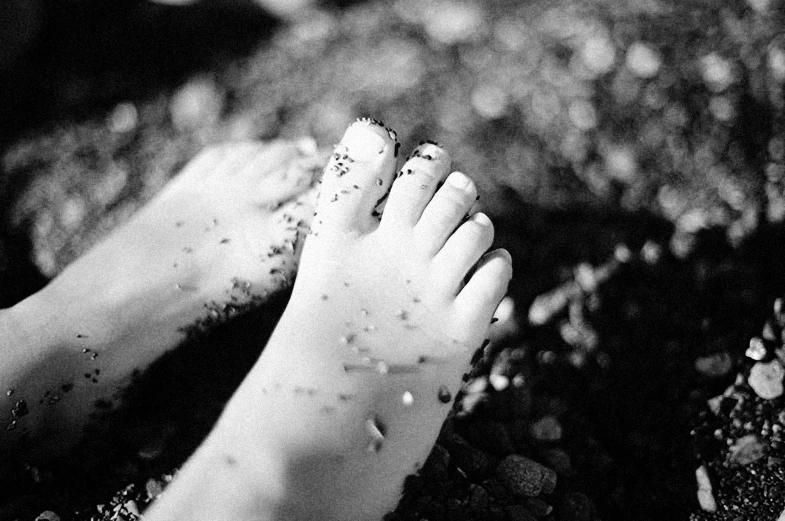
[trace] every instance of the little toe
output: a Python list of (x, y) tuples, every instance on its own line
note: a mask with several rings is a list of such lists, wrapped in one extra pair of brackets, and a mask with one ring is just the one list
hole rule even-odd
[(493, 224), (485, 214), (479, 213), (473, 215), (453, 233), (433, 259), (434, 272), (437, 278), (434, 282), (440, 286), (448, 295), (455, 296), (461, 289), (464, 278), (481, 257), (491, 246), (494, 236)]
[(339, 229), (348, 230), (369, 231), (377, 226), (378, 222), (373, 215), (376, 204), (389, 188), (393, 180), (397, 149), (397, 140), (395, 132), (376, 120), (359, 119), (349, 127), (332, 155), (324, 173), (314, 225), (314, 233), (318, 232), (325, 222)]
[(455, 304), (458, 315), (458, 322), (466, 327), (467, 332), (480, 330), (485, 331), (489, 325), (496, 308), (506, 293), (512, 274), (512, 260), (509, 252), (503, 249), (497, 249), (483, 256), (479, 262), (476, 269), (469, 280), (457, 296)]
[(415, 228), (415, 237), (420, 247), (429, 255), (434, 255), (439, 251), (456, 228), (465, 217), (477, 199), (477, 191), (473, 181), (463, 173), (454, 172), (447, 177), (444, 184), (436, 193), (423, 212), (421, 217)]
[(417, 223), (426, 207), (431, 200), (439, 185), (448, 175), (451, 162), (450, 155), (437, 145), (430, 142), (423, 142), (417, 147), (398, 173), (387, 200), (382, 221), (382, 226), (403, 226), (412, 227)]

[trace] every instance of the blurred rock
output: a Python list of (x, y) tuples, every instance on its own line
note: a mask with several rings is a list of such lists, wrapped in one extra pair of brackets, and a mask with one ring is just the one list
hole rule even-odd
[(541, 493), (550, 494), (555, 489), (557, 477), (554, 471), (526, 457), (514, 454), (507, 457), (497, 466), (495, 473), (500, 482), (508, 488), (514, 495), (528, 497), (537, 496)]
[(195, 77), (182, 86), (173, 96), (170, 102), (169, 110), (174, 127), (181, 131), (191, 131), (210, 127), (218, 121), (223, 107), (223, 96), (214, 80), (208, 77)]
[(733, 366), (733, 362), (732, 358), (728, 352), (722, 351), (724, 352), (714, 353), (706, 356), (700, 357), (695, 361), (695, 369), (700, 373), (711, 378), (723, 376), (729, 373)]
[(562, 428), (560, 423), (556, 417), (550, 415), (542, 418), (532, 424), (530, 428), (530, 432), (535, 440), (547, 442), (557, 441), (561, 439), (562, 435)]
[(473, 484), (469, 486), (469, 507), (475, 511), (484, 511), (488, 509), (490, 497), (487, 491), (481, 486)]
[(659, 53), (648, 44), (641, 42), (635, 42), (628, 48), (626, 56), (626, 66), (637, 76), (643, 78), (651, 78), (655, 76), (659, 70), (662, 62)]
[(544, 453), (544, 458), (548, 466), (554, 470), (558, 475), (567, 476), (573, 474), (572, 463), (569, 454), (562, 449), (554, 448), (555, 449), (550, 449)]

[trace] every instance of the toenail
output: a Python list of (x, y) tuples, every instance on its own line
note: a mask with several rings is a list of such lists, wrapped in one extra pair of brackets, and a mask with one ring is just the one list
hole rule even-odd
[(348, 152), (355, 161), (372, 161), (386, 150), (387, 144), (383, 137), (378, 134), (373, 128), (363, 123), (355, 123), (347, 129), (341, 142), (348, 150)]
[(492, 224), (490, 218), (486, 215), (482, 213), (476, 213), (472, 218), (476, 223), (482, 226), (491, 226)]
[(443, 155), (443, 150), (439, 147), (431, 143), (427, 142), (425, 144), (417, 147), (412, 154), (412, 158), (416, 157), (420, 157), (427, 160), (435, 160), (440, 159)]
[(463, 191), (468, 189), (471, 184), (471, 179), (467, 176), (459, 172), (453, 172), (447, 179), (447, 183), (456, 188)]

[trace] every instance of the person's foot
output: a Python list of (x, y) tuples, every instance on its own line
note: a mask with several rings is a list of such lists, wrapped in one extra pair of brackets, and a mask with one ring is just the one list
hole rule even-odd
[[(495, 309), (505, 293), (512, 272), (510, 255), (503, 249), (483, 255), (493, 241), (493, 226), (487, 217), (479, 212), (466, 219), (477, 197), (473, 182), (462, 173), (449, 173), (450, 155), (430, 142), (418, 146), (399, 172), (395, 170), (397, 146), (394, 133), (373, 121), (361, 120), (350, 127), (325, 171), (311, 235), (307, 239), (291, 300), (262, 356), (229, 403), (217, 427), (146, 518), (155, 521), (182, 519), (238, 520), (243, 519), (378, 520), (397, 504), (405, 477), (418, 469), (429, 453), (474, 352), (485, 337)], [(381, 200), (386, 205), (380, 220), (376, 211)]]
[(291, 284), (301, 244), (312, 216), (315, 192), (311, 189), (314, 171), (324, 164), (306, 143), (276, 143), (267, 145), (251, 143), (225, 145), (205, 150), (129, 221), (69, 267), (40, 292), (0, 314), (3, 366), (0, 370), (0, 399), (5, 401), (0, 426), (0, 451), (20, 450), (16, 441), (27, 438), (31, 455), (52, 456), (73, 444), (91, 413), (105, 411), (136, 370), (143, 370), (163, 353), (181, 343), (188, 332), (207, 328), (263, 301), (274, 292)]

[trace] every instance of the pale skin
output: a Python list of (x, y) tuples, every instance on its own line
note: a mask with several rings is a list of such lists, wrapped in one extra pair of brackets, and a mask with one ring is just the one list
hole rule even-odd
[[(510, 257), (504, 249), (486, 253), (493, 240), (493, 225), (481, 212), (467, 218), (476, 200), (476, 187), (466, 175), (450, 171), (450, 156), (435, 144), (421, 144), (401, 169), (396, 169), (397, 144), (394, 134), (375, 122), (363, 121), (351, 125), (325, 171), (311, 233), (306, 240), (291, 300), (263, 354), (227, 405), (216, 427), (144, 519), (156, 521), (187, 519), (223, 520), (378, 519), (396, 506), (404, 478), (417, 470), (427, 457), (474, 352), (486, 335), (493, 312), (506, 291), (512, 272)], [(288, 195), (292, 208), (306, 207), (312, 192), (295, 186)], [(157, 353), (147, 341), (127, 367), (143, 365)], [(74, 320), (49, 321), (47, 329), (75, 336)], [(155, 271), (138, 289), (160, 279), (162, 286), (172, 285), (168, 270)], [(194, 286), (208, 286), (214, 270), (197, 269)], [(267, 275), (248, 276), (259, 288), (276, 289)], [(0, 316), (3, 322), (30, 320), (20, 310)], [(60, 301), (48, 296), (55, 306), (65, 301), (75, 288), (61, 284)], [(172, 318), (183, 316), (172, 301), (162, 298)], [(98, 313), (85, 321), (99, 330), (104, 316)], [(47, 353), (56, 342), (44, 340), (36, 351)], [(20, 339), (29, 343), (38, 333), (32, 327)], [(117, 342), (103, 342), (109, 352), (130, 335), (121, 336)], [(133, 319), (158, 322), (142, 312)], [(269, 208), (256, 217), (272, 221)], [(93, 294), (82, 291), (82, 299), (89, 302)], [(0, 382), (16, 373), (0, 373)], [(69, 277), (89, 275), (71, 270)], [(270, 245), (269, 236), (258, 241)]]

